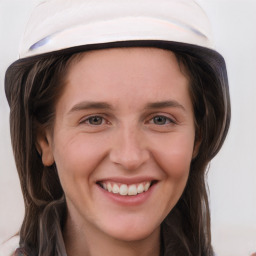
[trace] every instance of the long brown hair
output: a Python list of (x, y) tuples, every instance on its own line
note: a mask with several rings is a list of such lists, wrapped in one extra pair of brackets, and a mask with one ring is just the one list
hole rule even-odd
[[(61, 256), (66, 255), (62, 234), (62, 228), (65, 221), (66, 210), (65, 196), (59, 180), (55, 165), (48, 167), (43, 166), (40, 155), (36, 148), (36, 133), (46, 127), (52, 127), (54, 121), (55, 105), (64, 87), (63, 82), (70, 63), (78, 59), (81, 51), (86, 49), (76, 48), (69, 52), (58, 52), (20, 60), (10, 66), (6, 73), (5, 82), (6, 95), (10, 106), (10, 121), (12, 145), (23, 194), (25, 206), (25, 215), (20, 231), (20, 246), (26, 250), (29, 255), (48, 256)], [(201, 142), (198, 154), (191, 162), (190, 175), (185, 189), (179, 201), (161, 225), (161, 238), (163, 255), (169, 255), (178, 256), (183, 255), (198, 256), (205, 255), (209, 256), (213, 255), (211, 244), (210, 217), (206, 181), (206, 172), (209, 162), (219, 151), (225, 139), (230, 124), (230, 103), (227, 77), (224, 59), (216, 52), (205, 48), (177, 43), (155, 42), (140, 42), (121, 43), (95, 46), (95, 49), (113, 47), (150, 46), (168, 49), (174, 52), (181, 68), (188, 77), (190, 82), (190, 93), (194, 109), (196, 130), (196, 139)]]

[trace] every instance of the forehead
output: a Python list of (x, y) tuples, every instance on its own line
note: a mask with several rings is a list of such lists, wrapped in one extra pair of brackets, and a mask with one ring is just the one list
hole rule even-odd
[[(175, 55), (172, 51), (164, 49), (152, 47), (125, 47), (121, 48), (114, 48), (95, 50), (87, 51), (80, 53), (77, 59), (73, 64), (70, 69), (75, 70), (76, 63), (81, 62), (88, 68), (88, 66), (95, 67), (95, 64), (99, 68), (101, 67), (109, 70), (114, 67), (120, 71), (121, 68), (128, 67), (131, 63), (134, 68), (133, 70), (129, 66), (129, 70), (133, 71), (140, 69), (150, 68), (154, 68), (156, 70), (160, 70), (160, 67), (164, 72), (163, 68), (165, 65), (166, 69), (168, 65), (172, 64), (172, 70), (175, 71), (180, 70), (180, 68)], [(171, 72), (171, 70), (168, 71)]]
[(118, 99), (125, 99), (132, 104), (145, 101), (159, 101), (168, 100), (172, 97), (179, 99), (180, 97), (187, 96), (188, 92), (188, 80), (181, 70), (174, 53), (170, 51), (156, 48), (136, 47), (138, 48), (117, 48), (91, 51), (82, 53), (69, 67), (66, 77), (66, 84), (63, 96), (68, 102), (68, 98), (75, 100), (108, 101), (118, 101)]

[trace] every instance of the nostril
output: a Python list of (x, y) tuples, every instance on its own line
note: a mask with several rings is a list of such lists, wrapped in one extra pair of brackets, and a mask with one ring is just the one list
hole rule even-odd
[(112, 147), (110, 153), (109, 152), (110, 159), (113, 163), (121, 165), (124, 169), (128, 170), (132, 170), (136, 169), (142, 165), (146, 161), (149, 159), (149, 153), (145, 146), (144, 140), (142, 134), (134, 127), (128, 127), (126, 126), (118, 132), (114, 139), (112, 143)]
[(113, 150), (110, 154), (110, 160), (114, 163), (120, 165), (126, 170), (135, 170), (139, 168), (142, 165), (149, 159), (149, 155), (147, 152), (143, 152), (143, 150), (139, 151), (139, 150), (132, 151)]

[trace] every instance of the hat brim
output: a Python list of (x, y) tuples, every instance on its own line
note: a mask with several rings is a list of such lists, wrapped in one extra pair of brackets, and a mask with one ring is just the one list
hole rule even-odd
[[(216, 73), (216, 78), (222, 76), (226, 83), (228, 85), (227, 73), (225, 61), (221, 54), (214, 50), (209, 48), (196, 45), (178, 42), (167, 41), (159, 40), (132, 40), (130, 41), (120, 41), (103, 43), (82, 45), (83, 46), (77, 46), (51, 52), (49, 52), (33, 56), (22, 58), (17, 60), (9, 66), (6, 72), (5, 77), (10, 77), (9, 74), (14, 72), (13, 71), (18, 65), (22, 65), (22, 63), (34, 63), (42, 59), (46, 59), (52, 56), (59, 56), (75, 54), (80, 52), (105, 49), (116, 48), (139, 47), (151, 47), (163, 49), (173, 51), (177, 53), (187, 54), (198, 58), (206, 62), (208, 61), (215, 62), (218, 67), (214, 72)], [(10, 92), (10, 88), (7, 88), (7, 83), (5, 83), (5, 88), (6, 96), (8, 101), (10, 100), (10, 96), (8, 92)]]

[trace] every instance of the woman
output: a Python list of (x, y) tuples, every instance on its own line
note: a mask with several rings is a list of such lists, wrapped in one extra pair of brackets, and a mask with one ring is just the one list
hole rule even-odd
[(225, 63), (222, 57), (212, 49), (207, 19), (198, 5), (192, 1), (143, 1), (132, 3), (125, 1), (65, 1), (51, 0), (43, 3), (37, 7), (32, 15), (21, 46), (20, 59), (11, 65), (6, 73), (5, 88), (10, 108), (11, 132), (13, 148), (25, 203), (25, 216), (20, 232), (20, 244), (14, 255), (103, 255), (213, 255), (210, 231), (210, 219), (205, 174), (209, 161), (217, 154), (225, 139), (230, 121), (230, 104)]

